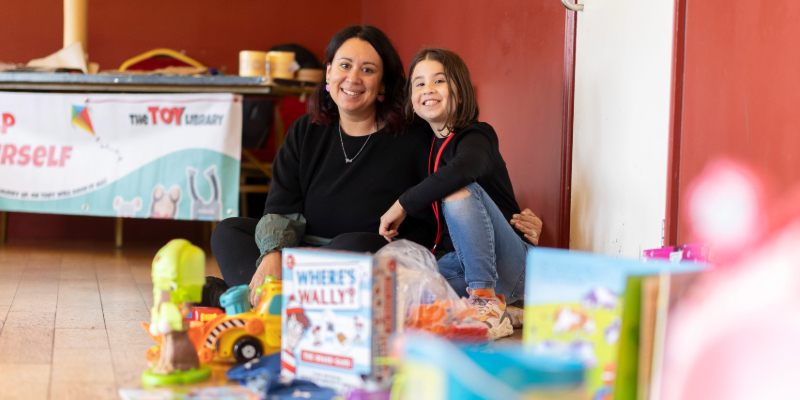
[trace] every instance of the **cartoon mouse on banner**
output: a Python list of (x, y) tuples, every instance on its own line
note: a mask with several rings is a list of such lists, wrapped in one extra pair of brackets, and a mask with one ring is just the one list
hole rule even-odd
[(182, 193), (181, 188), (176, 185), (172, 185), (168, 194), (163, 184), (157, 184), (154, 188), (151, 195), (151, 201), (147, 216), (147, 218), (168, 219), (177, 219), (179, 210), (178, 206), (180, 202)]
[(135, 197), (129, 201), (125, 201), (122, 196), (116, 196), (113, 201), (113, 208), (117, 213), (117, 217), (134, 218), (137, 212), (141, 210), (143, 206), (143, 201), (141, 197)]
[(209, 182), (211, 189), (211, 198), (207, 201), (199, 195), (196, 186), (196, 181), (198, 170), (192, 167), (187, 167), (186, 171), (187, 175), (187, 182), (191, 199), (191, 203), (190, 220), (197, 220), (217, 221), (222, 219), (222, 204), (220, 196), (220, 183), (217, 174), (216, 164), (205, 170), (204, 175)]

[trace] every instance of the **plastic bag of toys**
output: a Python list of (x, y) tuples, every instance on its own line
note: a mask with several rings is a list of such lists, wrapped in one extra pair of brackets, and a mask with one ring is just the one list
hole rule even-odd
[(383, 247), (376, 255), (393, 258), (397, 266), (397, 305), (398, 333), (408, 328), (424, 330), (449, 339), (468, 342), (486, 342), (488, 335), (488, 326), (477, 321), (477, 311), (463, 298), (459, 297), (438, 270), (436, 259), (430, 251), (422, 246), (407, 240), (397, 240)]

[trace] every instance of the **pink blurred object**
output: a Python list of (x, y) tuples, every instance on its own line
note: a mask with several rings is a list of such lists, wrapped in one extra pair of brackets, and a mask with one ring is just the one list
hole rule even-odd
[(667, 259), (673, 262), (689, 261), (698, 262), (707, 262), (709, 257), (709, 246), (704, 244), (685, 244), (687, 245), (675, 246), (668, 246), (657, 249), (645, 250), (643, 253), (645, 259)]
[(741, 252), (755, 244), (757, 239), (762, 238), (766, 232), (768, 220), (764, 202), (764, 192), (763, 185), (754, 172), (735, 162), (725, 159), (721, 159), (711, 163), (688, 189), (688, 209), (693, 239), (699, 242), (710, 244), (714, 249), (715, 261), (725, 261), (737, 257)]
[(347, 394), (346, 400), (390, 400), (391, 396), (391, 389), (374, 389), (370, 390), (366, 389), (355, 389)]
[[(747, 169), (730, 161), (711, 165), (693, 186), (688, 206), (691, 217), (692, 231), (701, 239), (721, 248), (722, 267), (703, 274), (669, 317), (660, 394), (662, 400), (693, 400), (800, 399), (800, 284), (800, 214), (796, 206), (781, 202), (771, 206), (769, 221), (763, 200), (761, 185)], [(787, 201), (797, 201), (793, 195)]]

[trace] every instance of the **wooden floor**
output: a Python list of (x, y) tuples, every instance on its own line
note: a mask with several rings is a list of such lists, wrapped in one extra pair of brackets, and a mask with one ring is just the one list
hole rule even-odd
[[(115, 399), (119, 388), (141, 388), (141, 374), (147, 367), (145, 351), (155, 344), (141, 326), (141, 322), (149, 321), (152, 296), (151, 263), (158, 246), (127, 245), (117, 252), (111, 243), (42, 243), (13, 241), (0, 249), (0, 399)], [(207, 275), (221, 276), (213, 257), (207, 257)]]
[[(13, 241), (0, 248), (0, 400), (13, 399), (35, 400), (42, 399), (117, 399), (119, 388), (141, 388), (141, 373), (148, 367), (145, 357), (145, 351), (155, 343), (141, 326), (141, 322), (149, 321), (153, 299), (152, 295), (151, 262), (159, 246), (127, 245), (121, 250), (115, 250), (112, 243)], [(206, 275), (222, 277), (211, 253), (207, 252)], [(516, 330), (509, 341), (520, 341), (521, 330)]]

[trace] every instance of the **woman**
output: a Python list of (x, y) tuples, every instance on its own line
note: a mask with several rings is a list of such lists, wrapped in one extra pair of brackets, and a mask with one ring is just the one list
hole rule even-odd
[[(230, 218), (222, 221), (214, 231), (210, 244), (228, 286), (249, 284), (252, 289), (261, 284), (266, 276), (281, 277), (280, 251), (284, 248), (305, 245), (355, 251), (376, 251), (387, 242), (377, 234), (381, 216), (402, 193), (425, 178), (428, 154), (422, 150), (430, 146), (430, 134), (405, 129), (403, 115), (406, 80), (399, 56), (384, 33), (371, 26), (352, 26), (342, 30), (333, 37), (325, 52), (326, 84), (317, 86), (309, 101), (309, 113), (293, 123), (273, 164), (273, 178), (263, 218), (259, 221), (247, 218)], [(408, 218), (397, 235), (431, 248), (436, 236), (436, 223), (432, 211), (423, 218)], [(515, 223), (530, 237), (537, 236), (535, 216), (522, 215)]]

